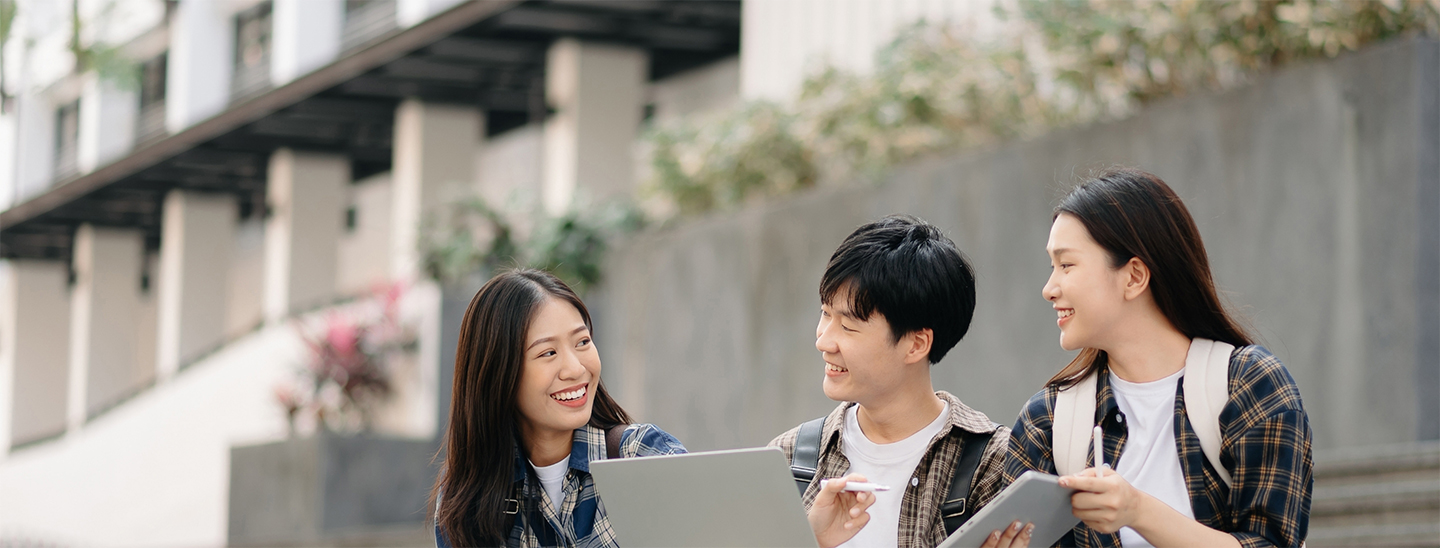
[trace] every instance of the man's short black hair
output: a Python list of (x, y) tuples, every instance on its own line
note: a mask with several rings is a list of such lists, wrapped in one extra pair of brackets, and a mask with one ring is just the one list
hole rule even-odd
[(929, 356), (930, 364), (936, 364), (965, 335), (971, 322), (976, 302), (975, 280), (972, 267), (953, 242), (936, 227), (910, 215), (891, 215), (858, 228), (845, 239), (830, 258), (820, 284), (821, 303), (829, 304), (842, 289), (849, 289), (850, 313), (865, 322), (877, 311), (888, 321), (895, 341), (909, 333), (930, 327), (934, 335)]

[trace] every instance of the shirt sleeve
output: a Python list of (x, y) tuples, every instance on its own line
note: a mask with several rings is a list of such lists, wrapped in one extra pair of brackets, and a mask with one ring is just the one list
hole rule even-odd
[(777, 447), (783, 450), (787, 463), (793, 461), (794, 446), (799, 427), (795, 427), (779, 435), (767, 444), (768, 447)]
[(1313, 487), (1312, 434), (1299, 394), (1298, 387), (1278, 359), (1260, 347), (1249, 347), (1241, 371), (1231, 391), (1232, 397), (1221, 418), (1225, 434), (1221, 462), (1231, 470), (1233, 483), (1229, 495), (1230, 517), (1228, 531), (1245, 547), (1298, 546), (1306, 539)]
[(627, 428), (622, 434), (620, 453), (622, 457), (655, 456), (683, 454), (688, 452), (680, 441), (671, 435), (652, 424), (634, 424)]
[[(1054, 399), (1053, 388), (1046, 388), (1030, 398), (1011, 429), (1001, 482), (998, 487), (997, 494), (1026, 472), (1032, 470), (1052, 474), (1057, 474), (1053, 460), (1052, 443), (1052, 411)], [(1060, 538), (1053, 546), (1078, 546), (1081, 540), (1088, 541), (1088, 537), (1079, 536), (1078, 532), (1085, 528), (1083, 522)]]
[(1004, 461), (1003, 480), (1000, 487), (1002, 489), (1012, 483), (1021, 475), (1027, 471), (1034, 470), (1052, 474), (1056, 474), (1051, 444), (1051, 404), (1047, 388), (1032, 396), (1021, 412), (1010, 432), (1008, 451)]
[(983, 457), (975, 476), (975, 485), (970, 498), (972, 502), (970, 511), (972, 516), (992, 500), (1008, 484), (1004, 479), (1004, 470), (1010, 443), (1010, 429), (1000, 425), (991, 438), (984, 451)]

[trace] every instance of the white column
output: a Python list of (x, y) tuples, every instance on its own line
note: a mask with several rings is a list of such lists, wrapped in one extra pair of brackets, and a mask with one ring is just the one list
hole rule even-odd
[(14, 442), (25, 441), (60, 432), (65, 428), (69, 340), (70, 336), (68, 270), (62, 261), (9, 260), (1, 267), (0, 300), (0, 459)]
[(13, 206), (16, 202), (18, 186), (17, 171), (18, 150), (19, 146), (16, 129), (19, 116), (13, 111), (9, 113), (0, 113), (0, 210), (7, 209)]
[(351, 176), (349, 159), (342, 155), (299, 152), (282, 147), (271, 155), (267, 183), (268, 205), (271, 209), (265, 228), (265, 319), (271, 322), (278, 321), (295, 312), (329, 303), (336, 295), (336, 269), (340, 234), (343, 228), (345, 207), (345, 186), (349, 184)]
[(49, 186), (54, 173), (55, 151), (55, 109), (40, 90), (30, 90), (21, 93), (17, 98), (18, 122), (17, 134), (25, 137), (16, 140), (16, 190), (14, 202), (19, 203)]
[(461, 0), (397, 0), (396, 15), (397, 25), (403, 28), (411, 26), (424, 20), (461, 2)]
[(144, 254), (143, 234), (136, 230), (97, 227), (85, 223), (75, 232), (73, 266), (75, 281), (71, 292), (69, 378), (67, 421), (72, 431), (82, 426), (90, 412), (109, 403), (132, 388), (137, 369), (135, 362), (139, 334), (135, 318), (140, 308), (139, 295)]
[(158, 302), (157, 375), (162, 380), (177, 371), (181, 363), (222, 342), (225, 334), (228, 281), (238, 213), (235, 196), (227, 194), (209, 194), (176, 189), (169, 192), (164, 199), (158, 284), (159, 296)]
[(391, 240), (391, 275), (396, 280), (414, 279), (419, 272), (418, 238), (420, 225), (425, 215), (454, 200), (471, 196), (475, 174), (475, 161), (484, 122), (483, 114), (475, 107), (429, 104), (413, 99), (407, 99), (397, 109), (393, 136)]
[(340, 51), (345, 2), (341, 0), (274, 0), (272, 11), (272, 35), (270, 64), (272, 85), (280, 86), (333, 60)]
[(136, 120), (138, 113), (138, 97), (135, 91), (125, 89), (103, 79), (91, 72), (86, 76), (80, 101), (80, 121), (77, 163), (81, 173), (87, 173), (130, 151), (134, 143)]
[(176, 133), (223, 110), (227, 106), (232, 72), (234, 68), (234, 21), (224, 9), (230, 3), (211, 0), (181, 0), (173, 14), (170, 26), (171, 36), (167, 70), (166, 127), (172, 133)]
[(648, 53), (641, 49), (615, 45), (587, 43), (568, 38), (557, 41), (547, 53), (546, 92), (548, 104), (557, 111), (545, 122), (544, 183), (542, 198), (547, 211), (556, 214), (568, 208), (577, 197), (588, 201), (601, 201), (631, 192), (634, 185), (634, 146), (642, 119), (648, 68)]

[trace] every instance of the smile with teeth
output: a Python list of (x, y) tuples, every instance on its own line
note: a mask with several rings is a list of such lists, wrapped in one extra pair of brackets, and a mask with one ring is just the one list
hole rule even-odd
[(1074, 309), (1057, 309), (1057, 315), (1059, 319), (1067, 318), (1074, 314)]
[(588, 387), (582, 386), (571, 391), (559, 392), (549, 395), (558, 401), (572, 401), (583, 397), (586, 393)]
[(839, 373), (848, 371), (848, 369), (843, 368), (827, 362), (826, 367), (827, 371), (830, 371)]

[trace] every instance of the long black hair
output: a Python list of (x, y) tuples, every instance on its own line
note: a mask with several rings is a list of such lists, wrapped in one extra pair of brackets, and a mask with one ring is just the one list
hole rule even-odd
[[(504, 545), (509, 533), (503, 500), (514, 497), (513, 464), (520, 439), (516, 395), (524, 365), (523, 351), (528, 328), (542, 302), (555, 297), (576, 307), (588, 329), (592, 327), (589, 313), (580, 298), (563, 282), (546, 271), (519, 269), (496, 274), (475, 294), (463, 318), (457, 347), (449, 425), (437, 458), (444, 456), (442, 471), (432, 489), (430, 508), (436, 508), (435, 523), (453, 546)], [(601, 428), (632, 422), (627, 413), (608, 394), (603, 384), (598, 382), (589, 424)]]
[[(1134, 168), (1113, 168), (1104, 171), (1073, 189), (1054, 210), (1052, 221), (1062, 213), (1072, 215), (1083, 224), (1091, 236), (1110, 255), (1112, 268), (1118, 268), (1137, 257), (1151, 271), (1149, 287), (1159, 310), (1186, 337), (1221, 341), (1238, 347), (1252, 344), (1248, 332), (1228, 314), (1218, 297), (1200, 234), (1188, 210), (1170, 187), (1155, 175)], [(1048, 381), (1048, 385), (1064, 388), (1075, 384), (1095, 372), (1109, 360), (1104, 351), (1087, 347), (1068, 365)]]

